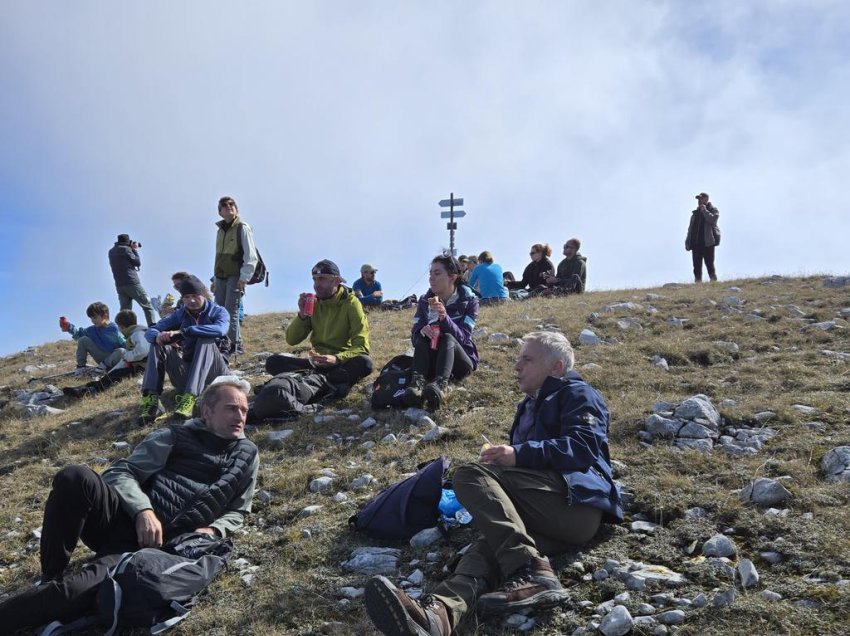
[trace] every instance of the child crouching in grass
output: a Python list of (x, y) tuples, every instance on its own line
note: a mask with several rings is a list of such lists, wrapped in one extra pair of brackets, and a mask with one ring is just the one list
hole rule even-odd
[(103, 391), (122, 379), (133, 376), (144, 370), (147, 360), (150, 345), (145, 338), (146, 326), (137, 324), (137, 315), (131, 310), (122, 310), (116, 315), (115, 322), (127, 342), (127, 347), (118, 363), (99, 379), (91, 381), (84, 385), (62, 388), (63, 393), (67, 396), (77, 398)]
[(116, 324), (109, 321), (109, 309), (103, 302), (95, 302), (88, 306), (86, 313), (93, 325), (85, 328), (78, 327), (64, 319), (60, 319), (60, 327), (62, 331), (70, 333), (73, 339), (77, 341), (76, 364), (77, 370), (74, 375), (84, 375), (86, 368), (87, 357), (91, 356), (100, 369), (105, 372), (120, 362), (125, 351), (126, 340)]

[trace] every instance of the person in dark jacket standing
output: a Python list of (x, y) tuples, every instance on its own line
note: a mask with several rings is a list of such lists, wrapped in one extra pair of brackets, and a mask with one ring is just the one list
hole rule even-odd
[(717, 280), (715, 268), (715, 247), (720, 243), (720, 234), (718, 226), (719, 211), (709, 200), (709, 195), (705, 192), (696, 195), (697, 207), (692, 213), (685, 242), (685, 249), (692, 252), (693, 273), (695, 282), (702, 282), (702, 265), (704, 261), (711, 282)]
[(142, 397), (140, 405), (140, 419), (142, 424), (150, 423), (166, 412), (159, 398), (162, 393), (166, 373), (178, 392), (175, 398), (175, 415), (184, 419), (192, 418), (197, 397), (216, 377), (230, 374), (225, 343), (230, 317), (226, 309), (207, 299), (209, 292), (204, 284), (195, 276), (189, 275), (175, 286), (181, 295), (182, 306), (148, 329), (144, 337), (151, 345), (142, 386)]
[(108, 252), (109, 261), (119, 298), (120, 310), (132, 310), (132, 301), (135, 300), (139, 305), (144, 313), (146, 321), (149, 326), (157, 322), (149, 296), (141, 284), (138, 273), (141, 266), (141, 262), (138, 250), (142, 247), (139, 242), (131, 240), (128, 234), (118, 234), (116, 243)]
[(232, 197), (222, 197), (218, 204), (218, 213), (222, 220), (217, 223), (216, 249), (214, 267), (214, 281), (212, 285), (216, 303), (225, 308), (230, 316), (228, 335), (231, 345), (231, 353), (242, 353), (243, 349), (240, 331), (239, 308), (241, 299), (258, 263), (258, 256), (250, 226), (240, 218), (237, 204)]
[(607, 437), (609, 416), (603, 397), (573, 370), (574, 354), (568, 339), (557, 332), (536, 332), (526, 335), (515, 367), (518, 386), (528, 396), (520, 403), (509, 435), (510, 444), (483, 446), (478, 462), (459, 466), (452, 481), (458, 500), (470, 513), (481, 536), (466, 551), (452, 574), (420, 600), (414, 600), (383, 576), (374, 577), (366, 585), (366, 605), (369, 616), (380, 631), (387, 636), (416, 635), (449, 636), (468, 612), (478, 609), (484, 613), (513, 612), (562, 603), (568, 596), (546, 557), (587, 542), (595, 535), (601, 522), (620, 522), (623, 517), (619, 490), (612, 477)]
[[(179, 425), (173, 425), (151, 432), (125, 459), (119, 459), (101, 475), (83, 465), (65, 466), (55, 477), (45, 507), (41, 539), (41, 582), (0, 604), (0, 631), (7, 633), (57, 620), (68, 621), (93, 612), (98, 583), (105, 580), (107, 568), (116, 564), (122, 552), (158, 547), (184, 532), (200, 532), (223, 538), (239, 529), (252, 506), (259, 465), (258, 449), (244, 434), (249, 386), (245, 380), (229, 377), (218, 380), (203, 393), (199, 401), (201, 417)], [(98, 558), (76, 572), (65, 574), (70, 558), (80, 540), (97, 554)]]
[(405, 391), (404, 400), (408, 406), (421, 406), (424, 399), (430, 410), (437, 410), (444, 401), (450, 379), (461, 380), (478, 367), (478, 352), (472, 335), (478, 315), (479, 301), (472, 289), (462, 282), (459, 261), (450, 255), (439, 255), (432, 260), (429, 272), (429, 290), (419, 299), (411, 330), (411, 340), (414, 347), (413, 373), (410, 387)]

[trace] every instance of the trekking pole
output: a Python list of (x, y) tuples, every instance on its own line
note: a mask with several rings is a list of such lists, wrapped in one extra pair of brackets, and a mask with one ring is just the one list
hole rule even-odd
[(74, 370), (65, 372), (44, 376), (40, 376), (29, 378), (27, 382), (28, 383), (38, 380), (50, 380), (70, 376), (75, 374)]

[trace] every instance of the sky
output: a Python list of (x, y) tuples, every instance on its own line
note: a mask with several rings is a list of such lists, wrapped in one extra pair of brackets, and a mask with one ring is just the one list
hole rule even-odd
[(120, 232), (142, 242), (141, 281), (151, 296), (169, 292), (171, 272), (184, 269), (209, 279), (213, 264), (217, 200), (234, 196), (270, 271), (270, 287), (252, 286), (245, 298), (247, 313), (294, 310), (298, 292), (311, 290), (311, 265), (326, 257), (338, 263), (350, 284), (370, 262), (390, 299), (426, 291), (428, 262), (450, 242), (437, 202), (453, 192), (465, 200), (455, 240), (459, 254), (489, 250), (501, 266), (520, 275), (533, 242), (551, 243), (556, 263), (567, 238), (578, 236), (587, 259), (588, 289), (623, 289), (692, 280), (690, 257), (683, 244), (695, 194), (706, 190), (719, 210), (724, 242), (716, 251), (720, 279), (777, 274), (848, 273), (848, 216), (843, 189), (850, 170), (850, 4), (843, 0), (589, 1), (460, 2), (225, 1), (143, 2), (8, 0), (0, 6), (0, 178), (3, 230), (0, 236), (0, 302), (8, 309), (0, 335), (0, 356), (59, 338), (58, 316), (86, 325), (86, 305), (98, 299), (119, 310), (106, 254)]

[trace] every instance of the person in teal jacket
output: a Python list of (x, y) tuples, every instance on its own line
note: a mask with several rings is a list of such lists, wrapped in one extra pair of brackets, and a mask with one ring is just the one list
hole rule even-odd
[(336, 264), (326, 259), (317, 263), (312, 270), (313, 285), (315, 292), (314, 308), (312, 314), (307, 312), (306, 294), (301, 294), (298, 300), (298, 315), (289, 325), (286, 332), (286, 340), (288, 345), (297, 345), (309, 336), (313, 348), (305, 359), (287, 355), (271, 355), (266, 362), (266, 371), (272, 375), (296, 370), (312, 368), (326, 375), (328, 379), (336, 388), (338, 396), (347, 394), (351, 386), (372, 372), (374, 364), (369, 356), (369, 332), (368, 321), (361, 304), (350, 288), (346, 287)]
[(479, 288), (481, 297), (480, 304), (485, 305), (506, 302), (510, 299), (508, 290), (505, 285), (502, 267), (494, 262), (492, 254), (488, 251), (484, 251), (478, 257), (479, 263), (472, 272), (468, 285), (474, 289)]
[(76, 362), (77, 370), (75, 375), (81, 375), (85, 372), (88, 355), (92, 357), (95, 362), (104, 373), (110, 369), (122, 359), (126, 345), (126, 340), (116, 324), (108, 319), (110, 314), (108, 306), (101, 302), (96, 302), (89, 305), (86, 312), (92, 323), (90, 327), (78, 327), (71, 323), (60, 319), (60, 328), (71, 335), (73, 339), (77, 341)]

